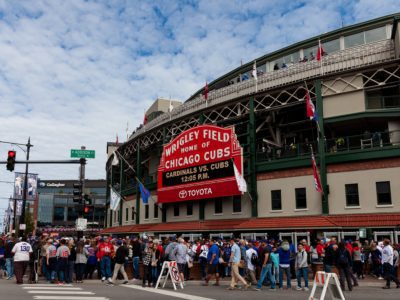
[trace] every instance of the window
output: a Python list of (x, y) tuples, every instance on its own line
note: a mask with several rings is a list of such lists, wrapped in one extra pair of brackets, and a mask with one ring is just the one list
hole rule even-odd
[(272, 190), (271, 193), (271, 210), (282, 210), (281, 194), (281, 190)]
[(215, 198), (214, 207), (215, 205), (214, 209), (214, 213), (217, 214), (221, 214), (223, 213), (223, 209), (222, 198), (217, 198), (216, 200)]
[(158, 217), (159, 209), (158, 205), (154, 204), (154, 210), (153, 214), (155, 219), (159, 218)]
[(366, 43), (368, 43), (386, 39), (386, 27), (379, 27), (365, 32), (365, 39)]
[(346, 36), (345, 35), (344, 40), (345, 48), (349, 48), (354, 46), (361, 45), (365, 43), (364, 38), (364, 32), (360, 32), (362, 33), (357, 33), (352, 35)]
[(135, 207), (132, 207), (131, 210), (131, 219), (132, 221), (135, 220), (135, 216), (136, 212), (135, 211)]
[(180, 208), (178, 203), (176, 203), (176, 205), (175, 203), (173, 207), (174, 211), (174, 217), (179, 217), (180, 213)]
[(126, 223), (129, 219), (129, 210), (130, 209), (126, 208), (126, 212), (125, 219)]
[(241, 196), (233, 196), (233, 202), (232, 200), (233, 209), (233, 213), (240, 213), (242, 211), (241, 202)]
[(297, 188), (295, 189), (296, 205), (296, 209), (305, 209), (307, 208), (306, 193), (306, 188)]
[(367, 109), (376, 109), (395, 108), (400, 107), (400, 87), (397, 85), (393, 86), (385, 86), (381, 88), (365, 90)]
[(318, 45), (316, 45), (309, 48), (305, 49), (304, 50), (303, 52), (304, 58), (306, 57), (309, 60), (311, 60), (311, 55), (310, 55), (312, 52), (312, 56), (315, 57), (316, 57), (317, 49), (318, 49)]
[(54, 221), (64, 221), (64, 207), (55, 207), (54, 210)]
[(340, 50), (340, 40), (338, 39), (336, 39), (334, 40), (322, 43), (323, 50), (328, 54), (330, 54), (332, 53)]
[(74, 221), (78, 218), (78, 214), (76, 210), (75, 211), (75, 207), (68, 207), (68, 211), (67, 220), (70, 221)]
[(188, 204), (187, 202), (186, 208), (187, 212), (187, 216), (192, 216), (193, 214), (193, 204), (194, 203), (190, 202)]
[(386, 181), (382, 182), (376, 182), (377, 200), (377, 204), (380, 205), (391, 205), (392, 203), (391, 196), (390, 183), (389, 181)]
[(149, 219), (149, 205), (147, 205), (149, 204), (145, 205), (145, 217), (143, 218), (148, 219)]
[(353, 206), (359, 206), (359, 199), (358, 184), (347, 184), (345, 185), (346, 201), (346, 206), (350, 207)]

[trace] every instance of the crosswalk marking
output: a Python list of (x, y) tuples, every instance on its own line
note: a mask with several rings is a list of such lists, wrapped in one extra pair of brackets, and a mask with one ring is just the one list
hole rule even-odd
[(27, 292), (30, 294), (48, 294), (67, 295), (94, 295), (94, 293), (93, 292), (83, 291), (77, 291), (53, 290), (28, 290)]
[[(35, 287), (37, 286), (31, 287), (25, 287), (24, 285), (23, 289), (36, 290), (60, 290), (60, 286), (51, 286)], [(61, 287), (62, 290), (82, 290), (82, 288), (76, 287)]]
[(109, 300), (108, 298), (104, 297), (94, 297), (76, 296), (58, 296), (54, 295), (50, 296), (45, 295), (41, 296), (33, 296), (33, 299), (36, 300)]
[(160, 294), (177, 298), (195, 300), (215, 300), (211, 298), (207, 298), (184, 293), (171, 291), (158, 289), (154, 289), (144, 288), (140, 286), (134, 285), (123, 285), (123, 287), (135, 289), (139, 290), (153, 293)]
[(48, 283), (45, 283), (41, 284), (23, 284), (22, 287), (56, 287), (54, 286), (61, 287), (73, 287), (73, 285), (71, 284), (65, 284), (61, 286), (59, 286), (55, 284)]

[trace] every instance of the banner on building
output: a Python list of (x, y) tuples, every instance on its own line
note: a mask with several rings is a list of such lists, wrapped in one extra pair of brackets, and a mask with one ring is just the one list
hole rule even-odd
[[(25, 177), (25, 173), (23, 173), (15, 172), (14, 191), (14, 198), (17, 199), (21, 199), (23, 198), (24, 188)], [(28, 178), (27, 183), (28, 187), (27, 194), (27, 200), (34, 200), (36, 199), (37, 189), (38, 176), (39, 175), (35, 174), (28, 173)]]
[(240, 174), (243, 174), (243, 164), (242, 151), (233, 127), (229, 127), (225, 128), (212, 125), (201, 125), (183, 132), (169, 143), (164, 146), (158, 170), (158, 189), (157, 191), (158, 203), (166, 203), (211, 198), (239, 195), (241, 194), (235, 176), (234, 163)]
[(16, 200), (16, 216), (21, 216), (22, 214), (22, 209), (23, 201), (21, 200)]

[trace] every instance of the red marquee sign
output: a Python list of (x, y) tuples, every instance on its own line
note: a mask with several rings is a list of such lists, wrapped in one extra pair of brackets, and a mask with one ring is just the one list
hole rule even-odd
[(243, 170), (242, 151), (233, 127), (224, 128), (212, 125), (201, 125), (183, 132), (168, 144), (164, 146), (158, 170), (158, 203), (169, 203), (183, 201), (238, 195), (240, 195), (234, 174), (233, 162), (242, 175)]

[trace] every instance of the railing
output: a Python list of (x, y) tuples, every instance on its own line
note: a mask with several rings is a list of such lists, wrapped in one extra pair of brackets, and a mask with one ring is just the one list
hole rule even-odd
[(366, 132), (361, 135), (356, 135), (343, 137), (339, 137), (331, 139), (326, 139), (326, 152), (331, 153), (343, 152), (347, 151), (360, 150), (364, 150), (376, 148), (389, 147), (400, 147), (400, 130), (395, 131), (372, 132)]
[(283, 159), (294, 158), (307, 157), (311, 158), (311, 146), (312, 146), (314, 153), (318, 151), (318, 147), (317, 142), (307, 143), (298, 143), (284, 144), (281, 148), (271, 147), (262, 147), (257, 153), (257, 161), (261, 162), (264, 161), (269, 161)]
[[(340, 137), (330, 139), (326, 139), (325, 146), (325, 151), (328, 153), (334, 153), (358, 150), (368, 150), (386, 147), (400, 147), (400, 130), (395, 131), (387, 131), (381, 132), (377, 131), (372, 133), (368, 132), (361, 135), (356, 135)], [(293, 143), (284, 145), (280, 148), (269, 148), (263, 147), (261, 150), (257, 151), (257, 161), (261, 162), (266, 161), (273, 161), (283, 159), (311, 157), (311, 144), (316, 155), (318, 148), (317, 142), (312, 143)]]
[(266, 73), (258, 77), (257, 83), (253, 78), (248, 80), (209, 92), (207, 104), (201, 95), (190, 101), (188, 101), (176, 108), (170, 113), (165, 113), (148, 122), (131, 135), (130, 139), (133, 139), (147, 131), (152, 129), (174, 119), (180, 118), (202, 109), (230, 101), (236, 98), (256, 93), (256, 83), (257, 85), (257, 90), (260, 91), (266, 90), (291, 83), (318, 77), (324, 75), (342, 71), (349, 70), (394, 59), (394, 45), (392, 40), (385, 40), (349, 48), (324, 56), (320, 62), (316, 60), (294, 64), (290, 67)]

